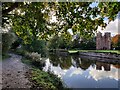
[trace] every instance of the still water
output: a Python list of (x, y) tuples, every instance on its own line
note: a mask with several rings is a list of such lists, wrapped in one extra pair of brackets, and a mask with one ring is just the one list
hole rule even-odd
[(104, 62), (104, 59), (99, 61), (96, 60), (99, 58), (95, 58), (84, 56), (84, 57), (76, 55), (68, 55), (70, 56), (60, 55), (51, 54), (50, 53), (49, 58), (47, 58), (45, 62), (45, 66), (43, 68), (44, 71), (49, 71), (53, 73), (62, 79), (63, 82), (66, 87), (71, 88), (118, 88), (118, 81), (120, 78), (118, 76), (118, 72), (120, 69), (120, 64), (116, 63), (108, 63)]

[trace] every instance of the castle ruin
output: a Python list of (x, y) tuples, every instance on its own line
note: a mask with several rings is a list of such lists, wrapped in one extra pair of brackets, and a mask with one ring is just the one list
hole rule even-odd
[(107, 31), (103, 37), (101, 32), (99, 32), (98, 34), (97, 32), (96, 43), (96, 49), (99, 50), (110, 50), (111, 48), (111, 33), (108, 32)]

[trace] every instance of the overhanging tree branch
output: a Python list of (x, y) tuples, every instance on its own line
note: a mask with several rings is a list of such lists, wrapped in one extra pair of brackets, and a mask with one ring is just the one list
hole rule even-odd
[(19, 3), (17, 2), (15, 2), (12, 6), (7, 9), (3, 10), (2, 9), (2, 14), (5, 15), (9, 13), (9, 12), (13, 10), (19, 6)]

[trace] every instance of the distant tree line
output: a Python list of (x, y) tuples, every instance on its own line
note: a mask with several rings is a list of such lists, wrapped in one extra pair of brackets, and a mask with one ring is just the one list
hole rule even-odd
[[(96, 48), (96, 43), (95, 36), (90, 38), (81, 37), (79, 33), (77, 34), (74, 36), (73, 36), (69, 34), (64, 34), (66, 35), (62, 34), (61, 36), (54, 35), (50, 40), (49, 42), (48, 40), (48, 45), (49, 49), (75, 49), (90, 50), (95, 50)], [(70, 36), (67, 36), (68, 35)]]

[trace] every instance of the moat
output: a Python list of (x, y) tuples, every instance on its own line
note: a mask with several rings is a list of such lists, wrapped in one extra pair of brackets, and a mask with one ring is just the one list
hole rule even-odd
[(104, 58), (101, 59), (103, 60), (96, 60), (99, 58), (86, 58), (87, 56), (84, 57), (79, 55), (68, 55), (70, 56), (63, 55), (59, 55), (51, 54), (50, 53), (49, 58), (47, 58), (45, 62), (45, 66), (43, 68), (44, 71), (49, 71), (53, 73), (62, 79), (63, 82), (66, 87), (71, 88), (118, 88), (118, 82), (120, 79), (118, 72), (119, 72), (120, 68), (120, 63), (116, 62), (112, 63), (104, 62)]

